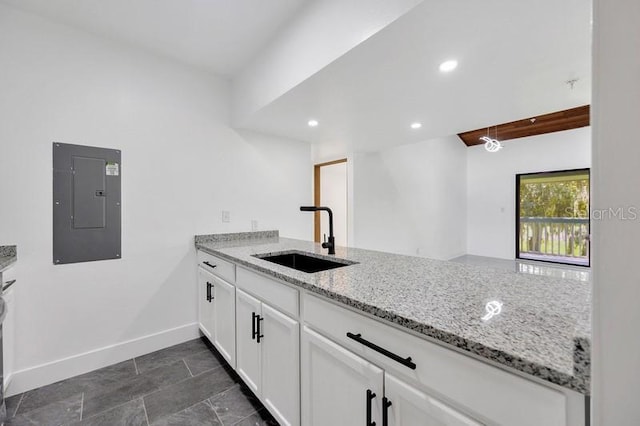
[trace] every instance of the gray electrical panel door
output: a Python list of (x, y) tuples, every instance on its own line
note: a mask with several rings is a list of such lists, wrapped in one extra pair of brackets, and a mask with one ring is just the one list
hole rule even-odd
[(121, 258), (121, 154), (119, 150), (58, 143), (54, 141), (53, 146), (53, 264), (61, 264)]

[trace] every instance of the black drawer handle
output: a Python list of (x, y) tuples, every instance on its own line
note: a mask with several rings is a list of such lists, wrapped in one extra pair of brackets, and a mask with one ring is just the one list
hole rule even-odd
[(384, 355), (405, 366), (411, 369), (415, 370), (417, 366), (412, 361), (412, 357), (403, 358), (363, 338), (360, 333), (356, 334), (350, 333), (352, 332), (347, 332), (346, 334), (348, 338), (352, 339)]
[(257, 343), (260, 343), (260, 339), (264, 337), (264, 336), (261, 331), (261, 321), (263, 321), (265, 319), (259, 315), (256, 316), (257, 330)]
[(207, 282), (207, 300), (210, 304), (214, 297), (212, 294), (213, 283)]
[(207, 261), (203, 261), (203, 265), (204, 264), (212, 268), (215, 268), (217, 265), (212, 264)]
[(257, 328), (256, 319), (260, 316), (253, 312), (252, 313), (252, 340), (255, 340), (257, 335), (258, 335)]
[(366, 396), (366, 426), (375, 426), (376, 422), (372, 420), (372, 400), (377, 396), (374, 392), (369, 389), (367, 389)]
[(388, 409), (392, 404), (392, 402), (385, 397), (383, 397), (383, 416), (382, 420), (383, 426), (388, 426)]

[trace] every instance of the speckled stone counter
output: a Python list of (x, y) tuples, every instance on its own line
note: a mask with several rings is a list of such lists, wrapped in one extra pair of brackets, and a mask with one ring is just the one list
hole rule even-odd
[[(196, 237), (196, 248), (329, 298), (476, 355), (584, 394), (590, 394), (590, 284), (575, 280), (519, 273), (493, 268), (337, 246), (335, 257), (357, 262), (353, 265), (316, 273), (304, 273), (257, 258), (252, 255), (297, 250), (314, 253), (320, 257), (327, 254), (317, 243), (278, 237), (277, 231), (260, 236), (250, 233), (240, 234), (241, 239), (234, 240), (233, 234)], [(501, 304), (501, 311), (488, 319), (489, 302)]]
[(15, 263), (17, 259), (17, 247), (14, 245), (10, 245), (6, 246), (0, 246), (0, 271), (5, 269)]

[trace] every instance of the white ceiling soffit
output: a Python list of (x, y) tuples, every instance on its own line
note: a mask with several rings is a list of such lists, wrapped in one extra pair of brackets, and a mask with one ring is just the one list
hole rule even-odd
[(243, 125), (245, 118), (282, 95), (393, 22), (424, 0), (314, 0), (303, 8), (258, 54), (233, 80), (233, 110), (234, 124)]
[(123, 42), (226, 76), (232, 75), (245, 65), (299, 9), (312, 0), (0, 0), (4, 3), (48, 18), (94, 34)]
[[(590, 103), (591, 84), (590, 55), (590, 20), (591, 2), (587, 0), (541, 0), (526, 3), (509, 0), (427, 0), (399, 19), (250, 117), (247, 127), (254, 130), (334, 146), (341, 146), (343, 151), (366, 151), (420, 141), (569, 108)], [(459, 67), (451, 73), (443, 74), (437, 69), (440, 63), (451, 58), (458, 59)], [(318, 120), (320, 125), (312, 129), (306, 124), (310, 118)], [(579, 77), (572, 90), (565, 81)], [(422, 122), (419, 130), (409, 128), (412, 122)]]

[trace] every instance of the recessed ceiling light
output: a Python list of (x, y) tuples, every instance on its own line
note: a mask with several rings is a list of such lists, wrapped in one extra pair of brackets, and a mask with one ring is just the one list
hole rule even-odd
[(320, 124), (319, 123), (317, 120), (313, 119), (308, 121), (308, 126), (311, 127), (316, 127)]
[(422, 124), (418, 122), (415, 122), (410, 125), (410, 127), (413, 129), (418, 129), (422, 127)]
[(456, 60), (448, 60), (440, 64), (439, 69), (442, 72), (448, 72), (452, 71), (457, 67), (458, 63)]

